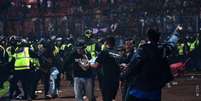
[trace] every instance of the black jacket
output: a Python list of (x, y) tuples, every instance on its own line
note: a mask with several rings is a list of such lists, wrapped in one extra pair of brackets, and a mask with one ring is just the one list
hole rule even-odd
[[(67, 70), (70, 65), (72, 66), (73, 76), (74, 77), (80, 77), (89, 78), (93, 77), (92, 70), (93, 69), (88, 68), (90, 69), (84, 70), (83, 71), (82, 67), (80, 67), (79, 62), (75, 60), (83, 59), (87, 59), (81, 55), (77, 53), (76, 49), (74, 52), (72, 52), (68, 58), (64, 60), (65, 62), (65, 69)], [(84, 54), (88, 57), (87, 58), (90, 58), (88, 54)]]
[(101, 51), (96, 60), (96, 62), (97, 62), (102, 65), (101, 66), (98, 70), (98, 74), (99, 78), (105, 79), (109, 81), (115, 80), (113, 81), (118, 81), (120, 76), (120, 68), (118, 64), (119, 63), (118, 60), (119, 62), (119, 57), (115, 55), (118, 55), (118, 52), (116, 50), (112, 49), (106, 49), (102, 51)]
[(139, 89), (144, 91), (148, 91), (159, 90), (172, 78), (171, 74), (170, 69), (166, 60), (163, 56), (163, 52), (162, 49), (159, 48), (157, 44), (148, 44), (144, 45), (140, 48), (137, 51), (133, 56), (131, 60), (133, 62), (131, 62), (127, 72), (126, 73), (126, 74), (129, 79), (130, 86), (131, 86), (134, 88)]

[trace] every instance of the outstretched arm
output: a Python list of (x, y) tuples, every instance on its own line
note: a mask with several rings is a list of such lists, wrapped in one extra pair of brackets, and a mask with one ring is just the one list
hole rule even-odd
[(167, 42), (168, 42), (169, 45), (171, 45), (171, 47), (176, 47), (177, 43), (179, 39), (179, 37), (181, 33), (182, 27), (179, 25), (178, 25), (173, 33), (170, 37)]

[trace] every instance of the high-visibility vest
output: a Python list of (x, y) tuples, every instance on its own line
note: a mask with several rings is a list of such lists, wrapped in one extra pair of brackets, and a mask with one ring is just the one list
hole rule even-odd
[(64, 51), (67, 46), (66, 44), (62, 44), (60, 48), (60, 50)]
[(54, 48), (53, 54), (54, 54), (55, 57), (59, 52), (60, 50), (59, 49), (56, 45)]
[(65, 48), (68, 48), (72, 46), (72, 44), (70, 43), (68, 44), (62, 44), (62, 47), (61, 45), (60, 50), (63, 50), (64, 52)]
[(15, 60), (15, 70), (26, 70), (30, 69), (30, 65), (31, 59), (29, 53), (29, 48), (28, 47), (24, 47), (22, 52), (19, 52), (14, 54)]
[(92, 58), (96, 58), (96, 44), (95, 43), (91, 45), (89, 45), (86, 47), (86, 51), (89, 52)]
[(189, 41), (188, 44), (190, 51), (191, 53), (196, 47), (197, 41), (195, 39), (195, 41), (190, 43)]
[(179, 44), (177, 48), (178, 48), (178, 51), (179, 55), (184, 55), (184, 44), (182, 43), (180, 44)]
[(193, 43), (194, 49), (198, 47), (199, 45), (199, 40), (197, 38)]
[(8, 94), (10, 85), (9, 81), (5, 81), (3, 84), (3, 86), (4, 87), (0, 88), (0, 97), (6, 96)]
[(35, 58), (31, 58), (31, 61), (32, 65), (36, 68), (34, 69), (39, 69), (40, 65), (39, 59)]

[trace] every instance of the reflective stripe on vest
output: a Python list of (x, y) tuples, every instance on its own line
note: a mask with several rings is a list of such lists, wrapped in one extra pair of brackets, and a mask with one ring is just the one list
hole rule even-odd
[(72, 46), (72, 44), (70, 42), (67, 46), (68, 48)]
[(58, 47), (56, 45), (54, 48), (53, 55), (56, 56), (59, 52), (60, 51)]
[(190, 52), (191, 52), (195, 49), (196, 41), (195, 41), (191, 43), (188, 43), (189, 49), (190, 47)]
[(67, 45), (63, 44), (62, 45), (60, 48), (60, 50), (65, 50), (65, 47), (67, 47)]
[(36, 69), (39, 69), (40, 65), (40, 63), (38, 59), (36, 58), (32, 58), (31, 60), (31, 64), (32, 63), (35, 68), (36, 66)]
[(15, 61), (15, 70), (25, 70), (30, 69), (30, 63), (29, 48), (27, 47), (25, 47), (23, 51), (15, 54), (14, 56), (16, 60)]
[(7, 47), (6, 51), (9, 57), (8, 61), (11, 62), (11, 61), (13, 57), (12, 53), (11, 52), (11, 47)]

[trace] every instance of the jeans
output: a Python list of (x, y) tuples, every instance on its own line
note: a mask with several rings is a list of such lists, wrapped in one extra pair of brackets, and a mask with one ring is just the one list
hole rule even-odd
[(94, 99), (93, 82), (93, 79), (91, 78), (74, 77), (74, 89), (75, 97), (75, 101), (84, 101), (83, 96), (84, 96), (86, 95), (88, 99), (88, 101), (92, 101), (96, 99)]
[(54, 96), (58, 94), (58, 85), (57, 81), (59, 77), (59, 69), (58, 71), (57, 67), (52, 67), (50, 70), (50, 75), (49, 88), (49, 94)]

